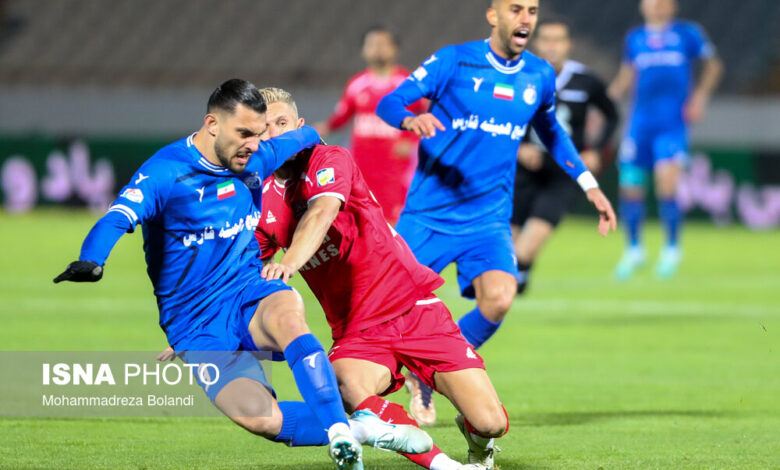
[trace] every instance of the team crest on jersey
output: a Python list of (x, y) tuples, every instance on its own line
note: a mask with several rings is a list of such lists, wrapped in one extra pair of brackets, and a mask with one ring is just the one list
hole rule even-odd
[(523, 99), (526, 104), (530, 105), (534, 105), (537, 100), (537, 95), (536, 86), (529, 84), (523, 93)]
[(260, 188), (262, 184), (262, 180), (261, 179), (257, 174), (253, 174), (253, 175), (246, 177), (243, 181), (246, 186), (250, 189), (256, 189)]
[(127, 188), (121, 195), (121, 197), (125, 198), (132, 202), (137, 203), (142, 203), (144, 196), (141, 190), (137, 188)]
[(333, 168), (324, 168), (317, 171), (316, 175), (318, 186), (322, 187), (328, 184), (335, 182), (335, 173)]

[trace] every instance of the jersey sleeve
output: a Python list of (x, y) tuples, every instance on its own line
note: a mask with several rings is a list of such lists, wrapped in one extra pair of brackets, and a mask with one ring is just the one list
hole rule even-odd
[(402, 83), (394, 91), (383, 98), (379, 103), (376, 111), (377, 115), (393, 127), (400, 128), (401, 124), (405, 118), (414, 116), (414, 114), (406, 108), (423, 98), (434, 100), (440, 97), (454, 73), (457, 62), (455, 46), (447, 46), (434, 54), (425, 61)]
[(349, 94), (349, 89), (352, 82), (351, 80), (345, 88), (340, 99), (333, 112), (327, 120), (328, 126), (331, 130), (337, 130), (344, 126), (353, 116), (355, 112), (355, 108), (353, 99)]
[(544, 70), (545, 77), (541, 104), (531, 122), (533, 128), (556, 162), (571, 178), (580, 182), (581, 176), (585, 174), (590, 174), (581, 159), (569, 135), (557, 120), (555, 104), (556, 100), (555, 93), (555, 74), (551, 66), (547, 66)]
[(695, 23), (687, 24), (688, 39), (687, 50), (689, 57), (704, 60), (714, 57), (716, 53), (715, 47), (710, 40), (707, 34), (701, 26)]
[(257, 172), (262, 175), (263, 180), (267, 178), (287, 160), (294, 155), (305, 149), (313, 146), (320, 142), (320, 136), (311, 126), (304, 126), (298, 129), (290, 131), (266, 141), (261, 141), (258, 150), (252, 155), (246, 168), (246, 171), (253, 172)]
[(277, 253), (280, 248), (265, 231), (262, 227), (258, 227), (255, 232), (255, 237), (258, 243), (260, 252), (260, 258), (263, 260), (273, 257)]
[(328, 147), (328, 151), (319, 153), (312, 156), (306, 176), (306, 188), (304, 195), (309, 203), (322, 196), (331, 196), (340, 199), (345, 206), (348, 202), (352, 187), (354, 167), (351, 163), (352, 158), (346, 149), (339, 147)]
[(109, 208), (107, 212), (93, 227), (84, 241), (79, 259), (104, 264), (112, 248), (123, 234), (134, 231), (137, 225), (153, 218), (161, 212), (167, 201), (175, 179), (172, 174), (170, 161), (150, 159), (135, 173), (128, 184), (120, 191), (119, 196)]
[(626, 36), (624, 40), (622, 54), (622, 61), (625, 63), (632, 63), (634, 58), (633, 47), (632, 49), (632, 44), (634, 40), (635, 33), (629, 32)]

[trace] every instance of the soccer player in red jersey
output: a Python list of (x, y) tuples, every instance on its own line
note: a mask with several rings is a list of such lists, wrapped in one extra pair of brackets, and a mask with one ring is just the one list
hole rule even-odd
[[(413, 133), (399, 130), (388, 125), (375, 114), (378, 101), (392, 91), (409, 76), (410, 71), (397, 64), (398, 42), (394, 34), (386, 28), (374, 27), (366, 32), (363, 38), (362, 55), (368, 66), (365, 70), (350, 79), (332, 115), (326, 121), (314, 125), (323, 137), (352, 121), (351, 150), (355, 160), (371, 190), (382, 207), (385, 219), (394, 225), (400, 216), (417, 162), (418, 139)], [(424, 103), (419, 101), (408, 108), (415, 113), (424, 112)]]
[[(341, 393), (348, 410), (370, 409), (384, 420), (405, 424), (415, 424), (403, 408), (380, 397), (399, 389), (405, 381), (400, 369), (405, 365), (426, 383), (447, 397), (461, 413), (456, 421), (468, 442), (470, 465), (465, 466), (449, 458), (436, 448), (425, 454), (406, 457), (422, 466), (436, 470), (493, 467), (494, 438), (502, 436), (508, 429), (508, 417), (485, 370), (483, 361), (461, 335), (446, 306), (432, 292), (444, 283), (442, 278), (418, 262), (404, 241), (385, 220), (360, 171), (346, 149), (335, 146), (319, 145), (292, 158), (263, 183), (262, 214), (256, 233), (265, 263), (262, 274), (267, 279), (287, 280), (299, 270), (324, 309), (334, 340), (329, 356), (338, 379)], [(267, 104), (268, 131), (263, 136), (270, 138), (303, 125), (291, 96), (282, 89), (268, 88), (261, 91)], [(286, 250), (279, 263), (270, 258), (280, 249)]]

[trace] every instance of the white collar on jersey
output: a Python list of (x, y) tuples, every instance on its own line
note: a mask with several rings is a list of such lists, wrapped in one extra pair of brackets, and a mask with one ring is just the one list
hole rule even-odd
[(524, 67), (525, 63), (524, 59), (519, 58), (513, 61), (502, 58), (493, 51), (489, 44), (490, 39), (488, 37), (485, 41), (488, 52), (486, 53), (486, 57), (489, 63), (499, 72), (507, 74), (513, 74), (519, 72)]
[(226, 173), (230, 171), (222, 166), (215, 165), (207, 160), (197, 149), (194, 145), (193, 138), (197, 133), (197, 131), (188, 137), (186, 141), (187, 147), (195, 150), (197, 156), (199, 156), (198, 163), (205, 168), (211, 171), (218, 173)]
[(581, 73), (585, 71), (586, 67), (582, 63), (575, 61), (571, 60), (567, 60), (564, 64), (559, 74), (557, 74), (556, 81), (556, 90), (559, 91), (563, 89), (569, 82), (575, 73)]

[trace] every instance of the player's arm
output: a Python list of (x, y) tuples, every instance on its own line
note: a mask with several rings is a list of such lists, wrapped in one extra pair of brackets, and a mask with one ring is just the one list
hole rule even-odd
[(440, 95), (446, 87), (454, 71), (455, 59), (455, 50), (453, 46), (448, 46), (438, 51), (417, 68), (408, 78), (391, 93), (384, 97), (377, 106), (376, 114), (390, 125), (396, 128), (413, 132), (419, 137), (427, 138), (435, 136), (437, 129), (443, 131), (447, 129), (432, 113), (424, 113), (417, 115), (406, 108), (423, 98), (434, 99)]
[(170, 170), (166, 162), (147, 161), (132, 178), (129, 184), (122, 189), (119, 196), (109, 208), (107, 212), (92, 228), (83, 242), (79, 258), (68, 266), (65, 271), (54, 279), (55, 284), (63, 281), (80, 282), (96, 282), (102, 278), (104, 264), (117, 241), (126, 233), (134, 231), (135, 227), (157, 214), (165, 203), (174, 179), (169, 174)]
[(263, 179), (267, 178), (287, 160), (298, 153), (319, 143), (321, 140), (319, 135), (315, 129), (309, 126), (302, 126), (301, 128), (289, 131), (274, 138), (265, 141), (261, 141), (257, 151), (252, 155), (246, 168), (247, 171), (252, 172), (256, 171), (260, 173)]
[(568, 134), (558, 122), (555, 113), (554, 77), (552, 83), (548, 85), (548, 90), (541, 106), (532, 120), (532, 125), (540, 139), (561, 168), (580, 185), (589, 200), (597, 209), (600, 217), (599, 232), (605, 237), (610, 230), (616, 230), (616, 216), (610, 203), (599, 187), (595, 177), (585, 166)]
[(613, 100), (618, 101), (622, 100), (626, 95), (634, 82), (636, 73), (632, 64), (628, 62), (623, 62), (620, 66), (618, 73), (608, 88), (608, 94)]
[(601, 154), (608, 145), (614, 136), (619, 124), (619, 116), (617, 108), (614, 102), (608, 95), (604, 83), (596, 77), (593, 77), (593, 82), (589, 104), (595, 107), (602, 115), (604, 119), (601, 129), (598, 136), (588, 150), (582, 152), (581, 157), (589, 170), (596, 173), (601, 169)]
[(697, 58), (703, 61), (700, 77), (685, 107), (684, 114), (687, 122), (695, 123), (702, 119), (706, 111), (710, 98), (719, 84), (723, 74), (724, 68), (723, 62), (717, 55), (713, 46), (702, 29), (695, 26), (692, 30), (692, 55)]
[(343, 203), (338, 197), (324, 195), (310, 202), (308, 208), (297, 225), (290, 246), (279, 263), (268, 263), (263, 266), (262, 276), (267, 279), (281, 279), (285, 282), (295, 274), (315, 253), (320, 247), (329, 229), (336, 218)]
[(353, 100), (349, 97), (348, 92), (349, 84), (345, 88), (340, 99), (331, 115), (326, 120), (317, 123), (313, 126), (321, 136), (326, 137), (331, 132), (339, 130), (347, 124), (354, 115), (355, 111)]

